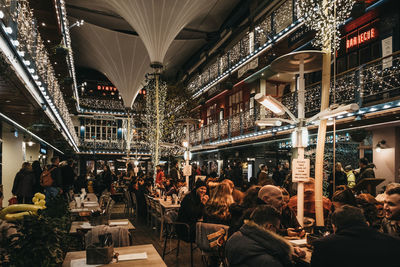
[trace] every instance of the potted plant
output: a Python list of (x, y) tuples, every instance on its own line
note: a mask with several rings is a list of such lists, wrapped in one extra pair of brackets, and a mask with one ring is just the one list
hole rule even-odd
[(11, 265), (16, 267), (29, 266), (35, 267), (38, 266), (61, 266), (68, 248), (69, 242), (69, 237), (68, 233), (71, 223), (67, 204), (61, 195), (45, 203), (48, 207), (37, 215), (39, 216), (25, 216), (23, 220), (16, 223), (17, 233), (11, 236), (11, 240), (9, 248), (10, 261)]

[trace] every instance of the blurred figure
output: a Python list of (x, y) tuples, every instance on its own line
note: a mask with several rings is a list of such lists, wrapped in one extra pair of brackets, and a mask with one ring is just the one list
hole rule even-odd
[(161, 166), (162, 165), (157, 165), (156, 168), (157, 173), (156, 176), (156, 182), (155, 180), (156, 186), (161, 186), (163, 181), (164, 181), (165, 177), (164, 171), (163, 170)]
[(296, 214), (288, 205), (290, 198), (290, 196), (287, 190), (283, 188), (281, 188), (282, 193), (283, 197), (283, 203), (281, 217), (281, 228), (284, 229), (296, 229), (300, 227), (301, 227), (296, 217)]
[(351, 165), (347, 165), (345, 168), (345, 172), (347, 179), (347, 186), (350, 188), (354, 188), (356, 184), (356, 178), (355, 176)]
[(34, 175), (35, 179), (34, 188), (34, 193), (39, 192), (43, 192), (43, 188), (40, 185), (40, 176), (42, 172), (42, 169), (38, 160), (37, 160), (32, 163), (32, 168)]
[(32, 200), (34, 193), (35, 178), (33, 173), (31, 164), (28, 162), (23, 162), (22, 167), (15, 177), (12, 189), (12, 194), (16, 196), (19, 204), (28, 204), (32, 203)]
[(68, 192), (71, 188), (72, 187), (76, 176), (74, 170), (74, 163), (73, 159), (68, 159), (67, 163), (65, 166), (61, 167), (62, 181), (62, 188), (64, 193), (68, 193)]
[[(307, 217), (311, 217), (309, 218), (315, 219), (315, 182), (313, 178), (309, 178), (308, 181), (304, 182), (304, 216)], [(323, 206), (324, 216), (326, 219), (331, 209), (332, 204), (330, 200), (326, 197), (323, 197)], [(291, 197), (289, 202), (288, 205), (291, 209), (297, 213), (297, 195)]]
[(229, 225), (230, 227), (228, 231), (228, 236), (231, 236), (234, 232), (238, 231), (240, 227), (244, 224), (244, 220), (248, 220), (250, 217), (250, 215), (256, 207), (260, 205), (260, 201), (258, 197), (258, 193), (262, 186), (251, 186), (245, 193), (243, 199), (240, 203), (235, 203), (230, 206), (231, 221)]
[(329, 188), (328, 186), (329, 196), (331, 197), (333, 193), (333, 191), (336, 191), (336, 188), (341, 185), (347, 185), (347, 176), (344, 172), (342, 165), (339, 161), (335, 165), (335, 186), (333, 183), (333, 173), (332, 171), (328, 178)]
[(317, 240), (313, 242), (314, 249), (311, 260), (311, 267), (352, 267), (356, 266), (371, 267), (379, 266), (392, 267), (399, 266), (399, 262), (397, 253), (400, 246), (400, 240), (381, 233), (368, 226), (367, 222), (362, 212), (359, 208), (353, 207), (348, 205), (344, 205), (336, 210), (332, 215), (332, 226), (335, 233), (328, 236)]
[(280, 168), (279, 164), (278, 166), (274, 167), (272, 171), (273, 174), (272, 177), (273, 180), (275, 185), (280, 186), (282, 186), (283, 185), (284, 179), (281, 175)]
[(173, 162), (173, 166), (171, 170), (170, 171), (170, 175), (169, 175), (171, 179), (173, 179), (175, 183), (181, 179), (181, 174), (179, 170), (179, 166), (178, 162), (174, 161), (176, 162)]
[(366, 178), (375, 178), (375, 174), (373, 169), (375, 165), (371, 163), (371, 165), (369, 162), (367, 158), (363, 158), (359, 160), (359, 165), (360, 169), (358, 174), (356, 177), (356, 183), (357, 183), (363, 179)]
[(260, 167), (260, 173), (258, 177), (258, 185), (262, 186), (267, 185), (274, 185), (274, 181), (270, 178), (268, 176), (268, 167), (266, 165), (262, 164)]
[(335, 209), (337, 209), (345, 205), (350, 205), (355, 207), (357, 206), (356, 199), (354, 196), (353, 192), (349, 189), (345, 189), (347, 190), (339, 190), (334, 193), (332, 199), (332, 203)]

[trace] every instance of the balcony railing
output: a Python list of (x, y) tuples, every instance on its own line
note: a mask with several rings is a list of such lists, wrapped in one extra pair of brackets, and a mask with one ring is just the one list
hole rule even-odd
[[(330, 104), (342, 104), (357, 103), (361, 107), (371, 106), (377, 103), (388, 102), (398, 98), (400, 94), (400, 50), (392, 55), (372, 61), (366, 64), (347, 71), (336, 76), (335, 83), (332, 77), (331, 85)], [(217, 141), (243, 135), (251, 132), (256, 133), (260, 130), (255, 124), (255, 121), (260, 118), (259, 104), (253, 109), (247, 110), (215, 123), (195, 129), (192, 126), (190, 136), (192, 146), (203, 145)], [(320, 108), (321, 96), (321, 82), (311, 85), (306, 88), (306, 104), (305, 109), (307, 117), (310, 117), (318, 112)], [(294, 114), (297, 115), (297, 92), (292, 92), (281, 97), (280, 101)], [(277, 117), (270, 112), (266, 112), (266, 117)]]
[(291, 28), (295, 26), (297, 20), (297, 16), (295, 8), (295, 2), (298, 0), (286, 0), (274, 11), (256, 26), (255, 26), (254, 30), (250, 31), (230, 49), (219, 57), (207, 68), (200, 74), (193, 77), (187, 87), (193, 94), (198, 95), (202, 89), (212, 84), (222, 76), (230, 72), (232, 67), (234, 67), (238, 64), (247, 59), (258, 49), (264, 48), (273, 41)]
[(16, 61), (21, 63), (22, 67), (26, 73), (29, 73), (30, 78), (36, 86), (27, 86), (28, 90), (31, 90), (36, 96), (37, 101), (42, 105), (46, 105), (51, 112), (45, 111), (55, 125), (59, 125), (62, 133), (76, 150), (79, 143), (79, 140), (74, 131), (74, 127), (66, 104), (48, 54), (43, 41), (38, 30), (37, 20), (33, 17), (33, 13), (28, 4), (28, 1), (20, 0), (0, 0), (0, 6), (3, 16), (0, 23), (2, 25), (5, 36), (10, 42)]

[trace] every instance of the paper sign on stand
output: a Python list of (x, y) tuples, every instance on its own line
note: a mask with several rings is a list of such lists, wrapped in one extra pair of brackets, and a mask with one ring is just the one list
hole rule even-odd
[(298, 182), (303, 181), (301, 182), (307, 181), (310, 176), (310, 160), (308, 159), (293, 159), (292, 164), (292, 182)]

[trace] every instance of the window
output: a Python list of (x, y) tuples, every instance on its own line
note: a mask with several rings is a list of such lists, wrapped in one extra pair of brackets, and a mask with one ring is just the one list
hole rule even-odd
[(207, 108), (207, 124), (211, 124), (217, 122), (217, 105), (215, 104), (212, 105)]
[(243, 91), (239, 91), (239, 92), (229, 96), (229, 115), (231, 116), (242, 111), (243, 111), (244, 107), (243, 98)]
[(348, 60), (348, 68), (350, 69), (355, 67), (358, 66), (358, 52), (356, 51), (354, 52), (350, 54), (349, 53)]

